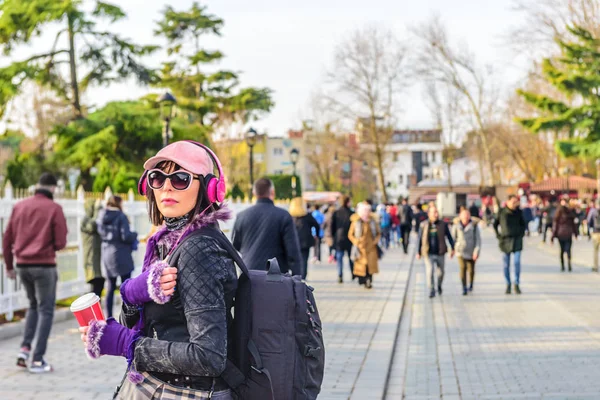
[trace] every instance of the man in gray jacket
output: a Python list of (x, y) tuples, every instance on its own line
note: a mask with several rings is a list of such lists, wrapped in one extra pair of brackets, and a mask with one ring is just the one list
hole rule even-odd
[(267, 261), (271, 258), (276, 257), (282, 273), (289, 271), (294, 275), (302, 275), (302, 268), (299, 240), (293, 220), (288, 211), (274, 205), (275, 192), (273, 182), (265, 177), (255, 181), (253, 192), (257, 199), (256, 204), (238, 214), (235, 221), (232, 236), (232, 242), (235, 249), (239, 251), (250, 269), (264, 270), (267, 266)]
[[(479, 256), (481, 247), (481, 236), (477, 221), (472, 218), (468, 209), (463, 208), (460, 213), (458, 220), (454, 224), (452, 228), (452, 235), (454, 239), (456, 252), (458, 260), (463, 289), (463, 295), (467, 295), (469, 291), (473, 291), (473, 285), (475, 270), (475, 264)], [(469, 276), (469, 286), (467, 286), (467, 271)]]

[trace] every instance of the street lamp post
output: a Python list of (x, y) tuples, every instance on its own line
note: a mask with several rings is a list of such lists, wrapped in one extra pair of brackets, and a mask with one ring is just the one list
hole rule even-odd
[(297, 193), (296, 188), (296, 176), (297, 172), (296, 169), (296, 165), (298, 161), (299, 155), (299, 151), (297, 148), (293, 148), (290, 152), (290, 159), (292, 163), (293, 167), (292, 185), (293, 193), (293, 197), (296, 197)]
[(166, 92), (158, 98), (158, 102), (160, 107), (161, 113), (161, 117), (164, 121), (164, 125), (163, 140), (164, 146), (168, 146), (169, 142), (170, 122), (172, 118), (173, 110), (174, 106), (177, 102), (175, 97), (169, 92)]
[(253, 174), (253, 147), (255, 146), (257, 138), (257, 131), (252, 128), (250, 128), (246, 134), (246, 142), (249, 148), (249, 173), (250, 177), (249, 188), (249, 199), (252, 200), (252, 188), (254, 179)]

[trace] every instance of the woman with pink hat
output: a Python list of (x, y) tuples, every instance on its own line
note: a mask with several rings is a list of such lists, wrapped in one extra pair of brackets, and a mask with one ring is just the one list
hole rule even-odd
[[(92, 358), (108, 355), (125, 357), (128, 362), (128, 372), (114, 397), (120, 399), (233, 399), (232, 391), (221, 376), (228, 359), (228, 326), (232, 320), (231, 310), (237, 283), (237, 276), (233, 260), (214, 238), (200, 234), (191, 234), (200, 229), (219, 229), (218, 222), (229, 219), (232, 213), (220, 204), (225, 198), (225, 179), (218, 159), (210, 149), (196, 142), (180, 141), (167, 146), (144, 163), (144, 171), (138, 190), (147, 197), (149, 218), (153, 224), (163, 226), (148, 241), (141, 275), (124, 282), (121, 287), (123, 307), (119, 323), (111, 317), (106, 321), (92, 321), (88, 327), (80, 328), (87, 353)], [(219, 177), (213, 176), (213, 163), (217, 166)]]

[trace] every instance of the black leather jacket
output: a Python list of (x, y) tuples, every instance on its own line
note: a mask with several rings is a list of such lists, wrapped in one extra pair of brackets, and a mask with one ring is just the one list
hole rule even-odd
[[(237, 277), (234, 263), (226, 251), (212, 238), (195, 235), (182, 242), (178, 255), (170, 264), (178, 268), (176, 290), (171, 300), (167, 304), (161, 305), (151, 302), (144, 306), (144, 337), (138, 340), (135, 346), (134, 365), (139, 372), (147, 371), (158, 378), (178, 386), (189, 386), (196, 389), (207, 390), (216, 382), (215, 391), (228, 388), (219, 377), (226, 365), (228, 349), (228, 325), (232, 322), (231, 311), (235, 290), (237, 286)], [(134, 327), (139, 317), (139, 311), (124, 305), (122, 320), (127, 327)]]

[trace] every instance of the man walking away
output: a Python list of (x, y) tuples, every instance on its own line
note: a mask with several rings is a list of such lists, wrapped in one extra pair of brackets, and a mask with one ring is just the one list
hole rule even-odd
[(474, 201), (473, 201), (468, 211), (469, 211), (470, 215), (474, 217), (480, 218), (480, 213), (479, 208)]
[(598, 267), (599, 263), (598, 258), (598, 252), (600, 249), (600, 214), (599, 210), (600, 206), (600, 198), (597, 202), (596, 206), (589, 211), (587, 219), (588, 229), (588, 237), (593, 240), (593, 248), (594, 252), (593, 259), (593, 265), (592, 272), (598, 272)]
[[(458, 221), (452, 226), (452, 235), (454, 239), (459, 266), (461, 279), (463, 287), (463, 295), (467, 295), (468, 291), (472, 292), (475, 272), (475, 264), (479, 256), (481, 247), (481, 235), (476, 221), (471, 216), (469, 210), (463, 209), (460, 213)], [(467, 272), (469, 276), (469, 286), (467, 286)]]
[(29, 369), (30, 373), (43, 373), (52, 371), (52, 367), (44, 359), (48, 339), (52, 326), (55, 306), (57, 282), (58, 278), (56, 266), (56, 252), (67, 246), (67, 226), (62, 207), (53, 201), (53, 194), (57, 185), (56, 177), (48, 173), (43, 173), (40, 178), (34, 196), (15, 204), (3, 238), (3, 252), (8, 276), (14, 280), (16, 276), (13, 264), (15, 258), (18, 273), (30, 303), (26, 316), (24, 335), (17, 361), (18, 367), (27, 367), (27, 362), (30, 357), (32, 341), (37, 336), (36, 346)]
[(406, 199), (402, 199), (402, 204), (399, 210), (399, 215), (401, 231), (403, 248), (405, 254), (408, 254), (408, 249), (410, 237), (410, 233), (412, 228), (413, 213), (412, 208), (408, 205), (408, 201)]
[(233, 247), (241, 253), (250, 269), (265, 270), (269, 259), (275, 257), (278, 261), (282, 274), (290, 271), (294, 275), (302, 275), (302, 265), (299, 241), (293, 220), (288, 211), (274, 205), (275, 192), (273, 182), (267, 178), (260, 178), (254, 184), (253, 193), (257, 198), (256, 204), (238, 214), (235, 221), (232, 234)]
[(321, 263), (321, 246), (324, 235), (323, 227), (325, 220), (325, 215), (320, 211), (318, 206), (316, 204), (313, 208), (312, 215), (319, 225), (319, 229), (317, 232), (313, 232), (313, 236), (315, 237), (315, 241), (314, 262)]
[(560, 251), (561, 271), (565, 272), (564, 258), (564, 254), (567, 254), (569, 272), (572, 272), (571, 257), (571, 252), (573, 235), (577, 239), (578, 233), (575, 221), (575, 212), (569, 207), (568, 198), (561, 198), (560, 206), (557, 211), (553, 223), (551, 243), (554, 244), (554, 239), (557, 238), (560, 245)]
[(434, 265), (436, 266), (438, 271), (437, 288), (438, 294), (442, 295), (442, 285), (444, 276), (445, 258), (448, 247), (446, 243), (447, 239), (451, 249), (451, 259), (454, 255), (454, 241), (446, 223), (440, 220), (438, 211), (435, 206), (428, 207), (428, 220), (422, 222), (419, 231), (419, 242), (416, 256), (417, 260), (423, 257), (427, 270), (430, 293), (430, 299), (436, 296), (435, 286)]
[(355, 277), (353, 272), (354, 264), (351, 258), (351, 254), (352, 244), (348, 237), (348, 234), (351, 222), (350, 218), (353, 212), (350, 208), (351, 200), (348, 196), (344, 196), (342, 200), (342, 206), (334, 212), (331, 222), (330, 228), (332, 237), (334, 238), (334, 246), (336, 250), (336, 258), (338, 270), (338, 283), (343, 283), (343, 262), (344, 254), (347, 254), (349, 261), (352, 279), (356, 278)]
[(525, 222), (522, 212), (519, 208), (519, 199), (514, 195), (509, 195), (506, 206), (500, 210), (499, 215), (493, 226), (497, 236), (499, 243), (500, 250), (504, 253), (503, 258), (505, 280), (507, 285), (506, 294), (511, 294), (510, 260), (511, 254), (514, 254), (515, 283), (514, 288), (516, 294), (521, 294), (520, 286), (521, 254), (523, 247), (523, 240), (525, 232)]

